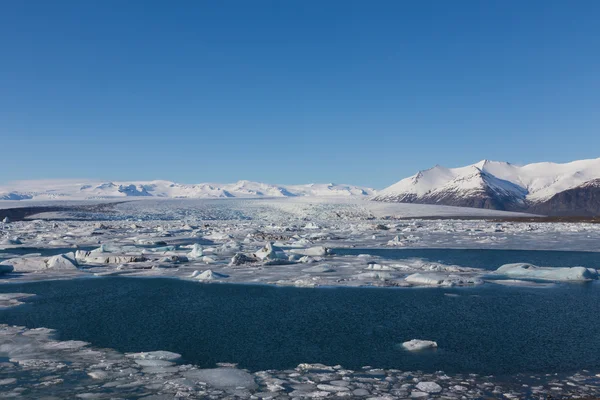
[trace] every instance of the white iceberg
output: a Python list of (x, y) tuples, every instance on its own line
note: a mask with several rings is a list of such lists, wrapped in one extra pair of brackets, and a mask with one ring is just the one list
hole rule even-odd
[(539, 267), (531, 264), (523, 263), (513, 263), (504, 265), (497, 269), (496, 273), (510, 277), (519, 278), (523, 278), (558, 281), (586, 281), (598, 279), (598, 271), (594, 269), (582, 267), (567, 267), (563, 268), (555, 267)]
[(435, 341), (425, 340), (413, 339), (404, 343), (403, 342), (402, 347), (410, 351), (417, 351), (432, 348), (437, 348), (438, 346), (436, 342)]
[(78, 265), (74, 252), (54, 256), (48, 259), (47, 263), (47, 268), (58, 269), (77, 269)]
[(255, 253), (254, 252), (254, 257), (264, 261), (271, 260), (288, 260), (288, 257), (283, 250), (279, 248), (274, 246), (272, 242), (268, 242), (264, 247)]
[(202, 281), (209, 280), (213, 280), (221, 278), (225, 278), (229, 277), (226, 275), (211, 271), (210, 269), (202, 272), (195, 270), (190, 276), (190, 278), (193, 278)]

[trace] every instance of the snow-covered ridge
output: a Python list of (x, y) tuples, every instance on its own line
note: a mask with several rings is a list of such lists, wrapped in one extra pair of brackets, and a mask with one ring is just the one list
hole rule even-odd
[(367, 196), (376, 193), (373, 189), (349, 185), (335, 184), (277, 185), (241, 180), (235, 183), (227, 184), (202, 183), (198, 184), (181, 184), (164, 180), (125, 182), (82, 181), (78, 180), (39, 180), (37, 181), (19, 181), (0, 187), (0, 200), (44, 200), (63, 199), (67, 200), (104, 199), (127, 197), (195, 198), (220, 198), (241, 197), (245, 198), (264, 197), (326, 196)]
[(478, 196), (488, 198), (495, 198), (515, 204), (536, 203), (542, 202), (563, 191), (575, 188), (600, 178), (600, 158), (595, 159), (581, 160), (562, 164), (549, 162), (536, 163), (520, 166), (504, 162), (484, 160), (472, 165), (456, 168), (446, 168), (439, 165), (404, 179), (378, 193), (373, 199), (381, 201), (417, 202), (437, 202), (442, 204), (451, 197), (454, 202), (458, 198)]

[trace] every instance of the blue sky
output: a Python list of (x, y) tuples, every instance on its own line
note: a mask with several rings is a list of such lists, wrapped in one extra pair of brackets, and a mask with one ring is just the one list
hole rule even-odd
[(433, 164), (460, 166), (486, 158), (521, 163), (600, 157), (600, 1), (425, 1), (280, 0), (160, 1), (142, 0), (38, 1), (0, 2), (0, 146), (2, 150), (0, 182), (20, 179), (89, 178), (120, 180), (166, 179), (181, 182), (227, 182), (245, 179), (277, 183), (339, 182), (382, 188)]

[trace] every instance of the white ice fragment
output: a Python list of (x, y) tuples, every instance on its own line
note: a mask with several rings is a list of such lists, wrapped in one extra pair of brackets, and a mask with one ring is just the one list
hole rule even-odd
[(294, 249), (290, 250), (291, 253), (298, 254), (304, 256), (324, 256), (328, 254), (328, 249), (322, 246), (315, 246), (310, 248), (302, 249)]
[(476, 277), (463, 275), (458, 275), (438, 273), (415, 273), (406, 277), (405, 281), (412, 284), (421, 285), (444, 286), (455, 286), (474, 285), (483, 284), (482, 280)]
[(437, 348), (438, 344), (434, 341), (415, 339), (411, 340), (403, 343), (402, 345), (406, 350), (413, 351), (417, 351), (425, 349), (433, 348)]
[(65, 254), (57, 255), (50, 258), (47, 262), (47, 268), (58, 269), (77, 269), (78, 264), (76, 260), (74, 252), (70, 252)]
[(376, 263), (369, 263), (366, 269), (369, 270), (393, 270), (393, 268), (392, 267)]
[(181, 357), (181, 355), (177, 353), (161, 350), (157, 351), (146, 352), (132, 353), (127, 353), (126, 357), (134, 359), (157, 360), (169, 361), (173, 362), (179, 360)]
[(321, 229), (320, 227), (312, 222), (308, 222), (304, 227), (304, 229), (311, 230), (316, 230)]
[(264, 247), (255, 253), (254, 252), (254, 257), (264, 261), (271, 260), (287, 260), (288, 258), (284, 251), (279, 248), (274, 246), (272, 242), (268, 242)]
[(381, 280), (390, 279), (394, 276), (388, 272), (384, 272), (375, 271), (371, 272), (366, 272), (355, 275), (357, 279), (365, 280), (370, 279), (376, 279)]
[(312, 273), (328, 273), (335, 272), (335, 271), (330, 265), (326, 264), (319, 264), (321, 265), (316, 265), (302, 270), (303, 272)]
[(423, 392), (430, 393), (438, 393), (442, 391), (442, 387), (436, 383), (434, 382), (419, 382), (416, 386), (416, 388)]
[(253, 257), (248, 256), (243, 253), (236, 253), (232, 258), (229, 264), (231, 266), (238, 266), (246, 264), (249, 264), (257, 262), (257, 259)]
[(201, 272), (197, 270), (194, 271), (190, 276), (190, 278), (192, 278), (203, 281), (206, 280), (213, 280), (223, 278), (227, 278), (228, 276), (224, 274), (216, 273), (209, 269), (205, 271)]
[(566, 281), (586, 281), (598, 279), (598, 272), (595, 270), (582, 267), (561, 268), (555, 267), (539, 267), (531, 264), (523, 263), (513, 263), (504, 265), (497, 269), (496, 273), (511, 277), (537, 279), (543, 280)]
[(237, 388), (256, 389), (257, 385), (252, 375), (244, 371), (233, 368), (217, 368), (213, 369), (190, 370), (185, 373), (186, 377), (196, 382), (203, 382), (212, 387), (219, 389), (233, 389)]
[(194, 243), (192, 247), (192, 251), (191, 251), (186, 255), (190, 258), (199, 258), (203, 256), (204, 254), (202, 251), (202, 245), (201, 247), (198, 243)]

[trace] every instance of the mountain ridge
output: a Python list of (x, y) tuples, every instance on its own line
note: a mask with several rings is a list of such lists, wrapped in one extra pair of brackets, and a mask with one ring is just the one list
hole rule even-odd
[[(414, 175), (403, 179), (376, 194), (372, 201), (420, 203), (496, 209), (500, 210), (536, 212), (551, 215), (597, 215), (600, 211), (600, 199), (596, 200), (596, 191), (600, 191), (600, 158), (561, 163), (542, 162), (520, 166), (506, 162), (485, 160), (464, 167), (448, 168), (438, 165), (418, 172)], [(593, 196), (594, 200), (587, 200), (583, 193)]]
[(110, 199), (128, 197), (190, 198), (229, 198), (234, 197), (249, 198), (272, 197), (317, 196), (369, 196), (377, 193), (374, 189), (350, 185), (335, 184), (278, 185), (242, 180), (234, 183), (224, 184), (211, 183), (183, 184), (163, 180), (145, 181), (104, 181), (74, 180), (36, 180), (34, 181), (18, 181), (8, 185), (0, 186), (0, 200), (69, 200)]

